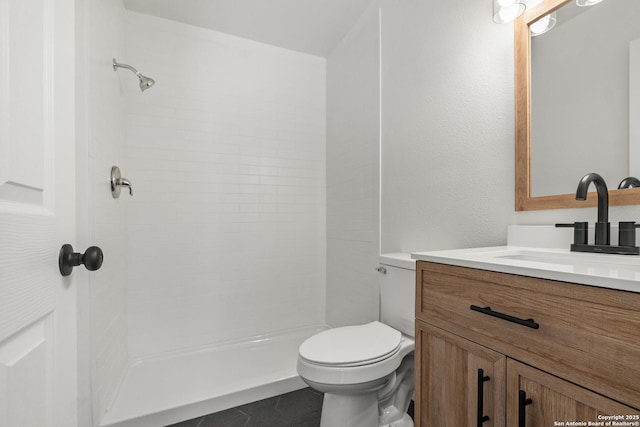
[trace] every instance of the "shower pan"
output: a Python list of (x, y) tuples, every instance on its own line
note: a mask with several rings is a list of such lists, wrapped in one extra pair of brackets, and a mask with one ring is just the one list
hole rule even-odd
[(304, 340), (326, 328), (311, 327), (228, 342), (196, 350), (140, 360), (130, 364), (111, 409), (102, 419), (101, 427), (154, 427), (171, 424), (299, 389), (305, 388), (306, 384), (300, 379), (295, 369), (298, 349)]

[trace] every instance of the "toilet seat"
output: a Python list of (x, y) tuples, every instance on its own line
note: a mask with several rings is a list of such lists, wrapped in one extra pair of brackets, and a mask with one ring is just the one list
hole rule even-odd
[[(300, 346), (297, 364), (297, 370), (301, 378), (314, 388), (324, 391), (324, 386), (347, 386), (374, 382), (378, 382), (382, 385), (386, 376), (394, 372), (398, 367), (405, 356), (414, 350), (415, 344), (413, 339), (386, 325), (379, 322), (373, 322), (368, 324), (351, 327), (342, 327), (322, 332), (310, 338)], [(344, 348), (339, 349), (335, 346), (344, 342)], [(362, 348), (358, 350), (358, 345), (362, 343)]]
[(324, 331), (308, 339), (300, 346), (299, 355), (307, 362), (323, 366), (348, 367), (356, 367), (375, 363), (388, 358), (399, 351), (402, 336), (400, 332), (378, 321), (375, 321), (364, 325), (341, 327)]

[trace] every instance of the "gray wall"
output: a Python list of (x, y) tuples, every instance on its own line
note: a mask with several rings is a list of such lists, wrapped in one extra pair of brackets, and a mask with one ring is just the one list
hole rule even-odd
[(373, 4), (327, 59), (327, 290), (327, 322), (333, 326), (361, 323), (378, 318), (378, 292), (370, 285), (376, 282), (378, 273), (374, 269), (378, 254), (379, 230), (379, 75), (379, 15), (377, 6)]
[[(337, 226), (341, 213), (357, 205), (359, 216), (375, 223), (377, 212), (374, 193), (381, 192), (381, 252), (420, 251), (454, 248), (506, 245), (507, 226), (511, 224), (552, 224), (557, 222), (596, 221), (596, 208), (523, 212), (514, 211), (514, 136), (513, 25), (497, 25), (492, 22), (491, 1), (452, 0), (443, 2), (378, 0), (381, 7), (381, 138), (381, 181), (371, 165), (365, 168), (369, 176), (351, 180), (354, 192), (371, 188), (374, 195), (371, 203), (338, 196), (340, 180), (336, 174), (341, 169), (345, 174), (358, 168), (361, 157), (377, 155), (376, 137), (370, 133), (379, 124), (372, 108), (376, 103), (376, 79), (380, 70), (374, 66), (374, 58), (363, 53), (372, 48), (378, 35), (371, 25), (357, 25), (328, 58), (327, 203), (328, 235), (327, 278), (327, 320), (332, 326), (369, 321), (372, 299), (354, 297), (377, 293), (377, 277), (371, 273), (378, 264), (373, 237), (350, 240), (344, 237), (347, 226)], [(611, 223), (623, 220), (640, 220), (640, 206), (610, 208)], [(335, 155), (334, 153), (360, 152), (361, 156)], [(363, 117), (363, 105), (369, 113)]]
[(496, 245), (504, 242), (510, 214), (513, 210), (513, 47), (512, 27), (493, 24), (491, 17), (491, 2), (463, 1), (430, 2), (419, 0), (396, 1), (382, 1), (382, 219), (382, 252), (410, 251)]

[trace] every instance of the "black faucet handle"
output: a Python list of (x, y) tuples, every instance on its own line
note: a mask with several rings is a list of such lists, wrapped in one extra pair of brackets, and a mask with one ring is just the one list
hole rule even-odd
[(573, 223), (561, 223), (555, 224), (555, 227), (560, 228), (574, 228), (574, 244), (588, 244), (588, 222), (575, 222)]
[(635, 221), (619, 221), (619, 246), (629, 246), (633, 247), (636, 246), (636, 234), (635, 229), (640, 228), (640, 224), (636, 224)]

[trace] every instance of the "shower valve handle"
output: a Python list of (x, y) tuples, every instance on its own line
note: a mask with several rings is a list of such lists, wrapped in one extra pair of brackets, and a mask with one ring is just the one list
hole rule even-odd
[(122, 186), (128, 188), (130, 195), (133, 196), (133, 190), (131, 182), (127, 179), (122, 177), (120, 170), (117, 166), (113, 166), (111, 170), (111, 190), (113, 198), (119, 198)]
[(120, 178), (117, 185), (121, 187), (127, 187), (131, 196), (133, 196), (133, 190), (130, 181), (125, 178)]

